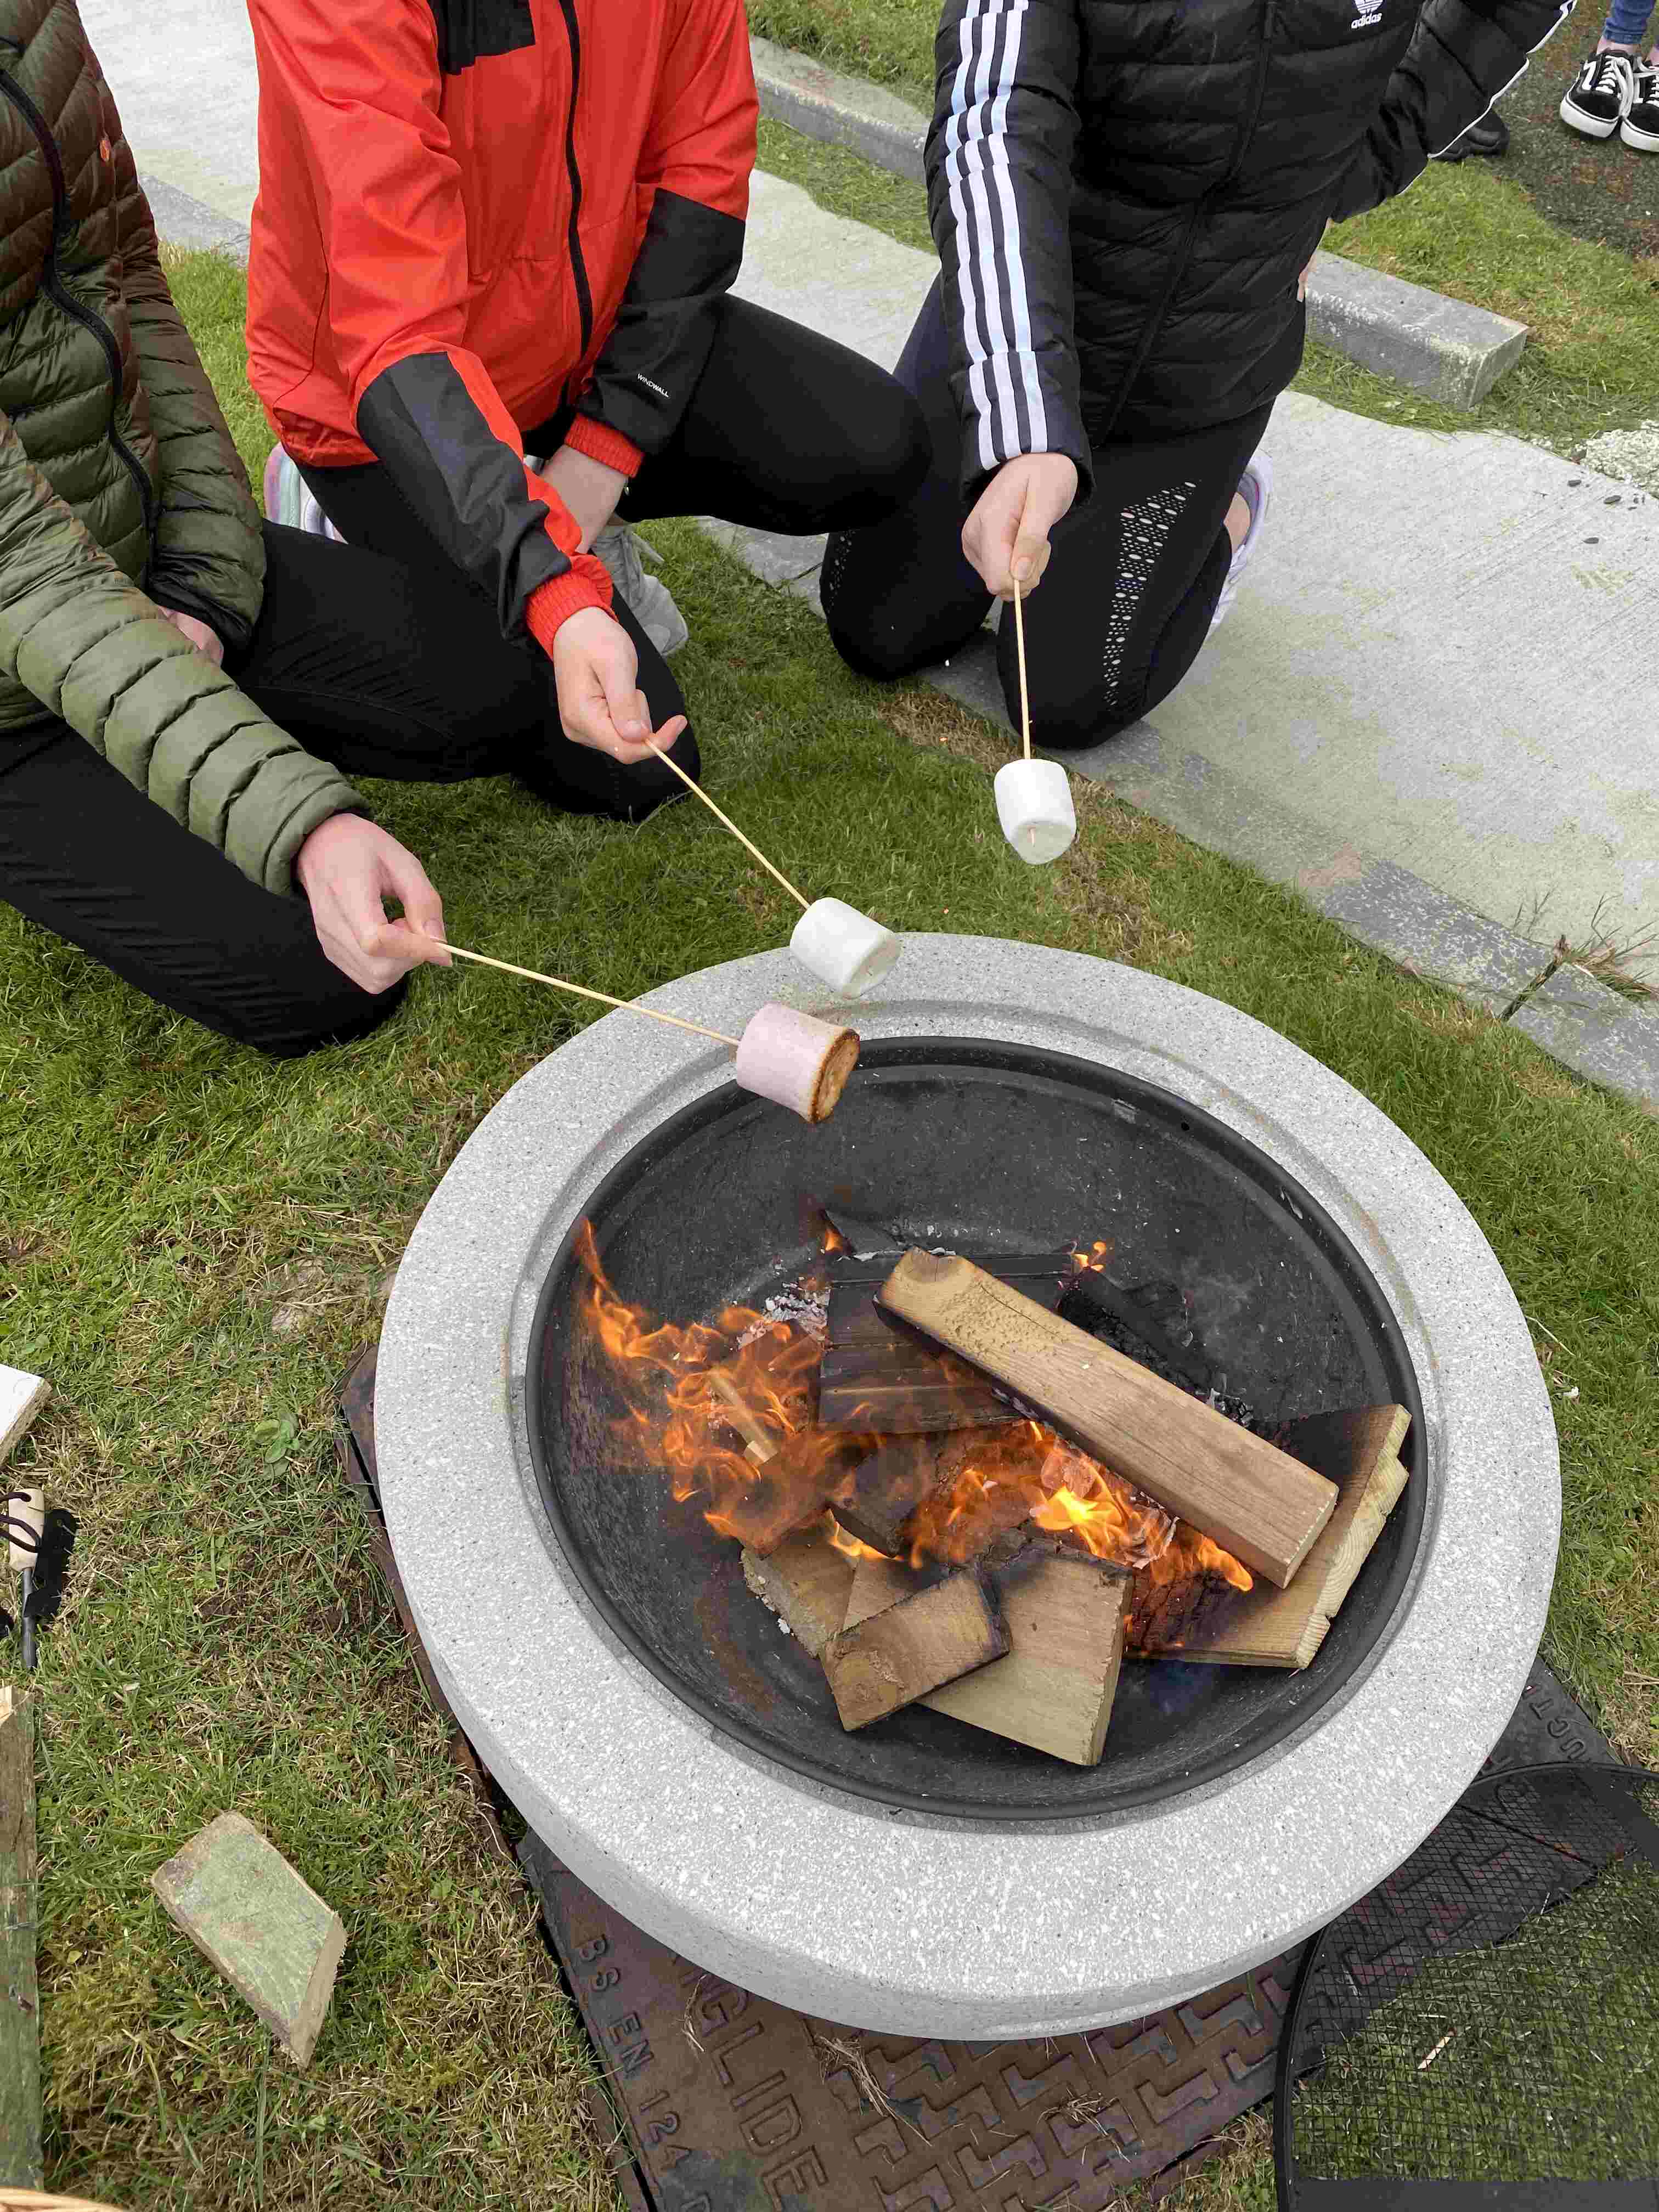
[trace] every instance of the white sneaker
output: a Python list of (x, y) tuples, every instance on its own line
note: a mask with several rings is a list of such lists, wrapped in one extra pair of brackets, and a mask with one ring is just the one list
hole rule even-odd
[(295, 465), (281, 445), (276, 446), (268, 458), (264, 479), (264, 513), (270, 521), (341, 543), (344, 542), (308, 488)]
[(638, 538), (631, 526), (615, 520), (598, 534), (591, 550), (610, 573), (616, 592), (623, 599), (658, 652), (666, 659), (689, 641), (689, 629), (668, 589), (660, 580), (645, 573), (641, 550), (659, 557)]
[(1233, 552), (1228, 573), (1212, 616), (1211, 630), (1218, 625), (1231, 609), (1243, 573), (1252, 557), (1267, 515), (1272, 495), (1273, 471), (1270, 459), (1260, 451), (1249, 461), (1237, 489), (1251, 512), (1247, 534)]

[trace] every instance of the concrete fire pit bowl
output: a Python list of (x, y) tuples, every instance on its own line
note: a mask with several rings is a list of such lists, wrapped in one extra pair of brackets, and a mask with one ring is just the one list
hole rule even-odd
[[(620, 1012), (599, 1021), (520, 1080), (478, 1127), (428, 1206), (399, 1270), (380, 1346), (375, 1412), (380, 1474), (391, 1540), (426, 1647), (459, 1722), (533, 1829), (611, 1906), (710, 1972), (809, 2014), (876, 2031), (980, 2041), (1054, 2034), (1133, 2018), (1210, 1988), (1320, 1928), (1405, 1860), (1471, 1781), (1513, 1711), (1541, 1635), (1559, 1538), (1559, 1481), (1553, 1423), (1523, 1318), (1493, 1255), (1454, 1192), (1383, 1115), (1291, 1043), (1226, 1006), (1119, 965), (1026, 945), (940, 936), (909, 938), (900, 966), (854, 1018), (866, 1038), (975, 1037), (1065, 1054), (1175, 1092), (1261, 1149), (1322, 1205), (1363, 1259), (1398, 1326), (1421, 1392), (1425, 1521), (1410, 1577), (1368, 1656), (1301, 1730), (1224, 1778), (1113, 1819), (1032, 1827), (899, 1814), (802, 1778), (714, 1729), (635, 1658), (590, 1606), (555, 1537), (531, 1462), (523, 1396), (533, 1315), (553, 1258), (599, 1181), (656, 1125), (731, 1079), (728, 1054)], [(783, 952), (711, 969), (652, 994), (644, 1003), (732, 1032), (769, 998), (823, 1012)]]

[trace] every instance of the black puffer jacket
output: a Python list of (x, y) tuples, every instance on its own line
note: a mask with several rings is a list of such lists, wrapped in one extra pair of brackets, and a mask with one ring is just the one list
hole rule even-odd
[(1402, 191), (1522, 70), (1528, 54), (1570, 14), (1574, 0), (946, 0), (937, 46), (938, 96), (927, 152), (932, 219), (944, 266), (970, 497), (999, 464), (1022, 451), (1066, 451), (1090, 479), (1090, 442), (1114, 434), (1165, 436), (1234, 420), (1272, 398), (1296, 371), (1304, 331), (1296, 282), (1326, 227)]

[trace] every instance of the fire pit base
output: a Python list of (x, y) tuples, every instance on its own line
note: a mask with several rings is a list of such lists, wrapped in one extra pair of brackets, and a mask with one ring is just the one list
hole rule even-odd
[[(569, 1230), (611, 1171), (657, 1127), (731, 1080), (724, 1054), (617, 1015), (597, 1024), (515, 1085), (465, 1146), (411, 1239), (386, 1317), (375, 1407), (386, 1520), (423, 1641), (457, 1717), (538, 1835), (613, 1908), (720, 1978), (816, 2015), (890, 2032), (982, 2040), (1060, 2033), (1135, 2018), (1283, 1952), (1399, 1865), (1460, 1795), (1504, 1729), (1536, 1648), (1552, 1581), (1560, 1501), (1553, 1429), (1524, 1322), (1492, 1255), (1451, 1190), (1384, 1116), (1291, 1045), (1233, 1010), (1133, 970), (1030, 945), (921, 937), (857, 1022), (867, 1038), (968, 1037), (1066, 1055), (1189, 1101), (1277, 1164), (1340, 1231), (1385, 1303), (1422, 1395), (1419, 1471), (1426, 1510), (1413, 1566), (1364, 1657), (1305, 1721), (1230, 1771), (1114, 1812), (1017, 1827), (884, 1807), (804, 1777), (714, 1725), (638, 1661), (593, 1606), (549, 1522), (528, 1449), (524, 1385), (539, 1294)], [(728, 1030), (769, 997), (811, 1006), (786, 955), (708, 970), (652, 996), (664, 1010)]]

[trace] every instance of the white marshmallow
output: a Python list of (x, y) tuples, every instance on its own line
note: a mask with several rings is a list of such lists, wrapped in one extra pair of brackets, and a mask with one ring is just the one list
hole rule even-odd
[(1058, 762), (1024, 758), (1006, 763), (997, 773), (994, 783), (999, 820), (1008, 843), (1022, 860), (1034, 866), (1056, 860), (1075, 839), (1077, 823), (1066, 772)]
[(796, 957), (840, 996), (862, 997), (886, 976), (900, 956), (900, 940), (876, 921), (836, 898), (817, 898), (804, 911), (792, 935), (791, 948)]
[(809, 1122), (822, 1121), (832, 1113), (860, 1055), (858, 1033), (771, 1001), (761, 1007), (745, 1025), (735, 1058), (735, 1077), (742, 1087), (790, 1109)]

